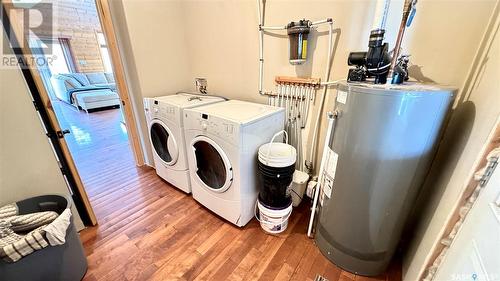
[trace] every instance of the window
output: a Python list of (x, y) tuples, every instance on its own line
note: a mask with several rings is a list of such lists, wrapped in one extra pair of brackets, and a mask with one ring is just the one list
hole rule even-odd
[(76, 68), (75, 59), (72, 52), (69, 39), (65, 38), (59, 38), (58, 41), (63, 53), (70, 72), (77, 72)]
[(64, 38), (52, 39), (46, 39), (48, 38), (39, 40), (30, 39), (30, 47), (35, 48), (34, 50), (51, 50), (51, 53), (42, 52), (38, 52), (34, 51), (34, 55), (44, 57), (47, 63), (46, 67), (50, 70), (50, 74), (55, 74), (64, 73), (75, 72), (74, 60), (72, 56), (69, 44), (69, 40)]
[(38, 38), (34, 39), (30, 39), (29, 44), (32, 49), (33, 54), (37, 59), (43, 57), (44, 59), (44, 63), (37, 66), (42, 79), (51, 99), (57, 99), (51, 83), (51, 77), (54, 75), (64, 73), (76, 72), (74, 60), (71, 51), (68, 39), (62, 38), (50, 39), (52, 38), (45, 38), (41, 39)]
[(48, 66), (52, 75), (56, 74), (65, 73), (75, 72), (73, 60), (69, 46), (69, 40), (61, 38), (57, 40), (42, 40), (43, 44), (51, 45), (52, 49), (52, 54), (46, 55), (45, 54), (46, 58), (50, 57), (54, 58), (53, 62), (48, 64)]
[(101, 56), (104, 66), (105, 71), (108, 72), (113, 72), (112, 64), (111, 62), (107, 44), (103, 33), (101, 32), (96, 33), (96, 34), (98, 42), (100, 48)]

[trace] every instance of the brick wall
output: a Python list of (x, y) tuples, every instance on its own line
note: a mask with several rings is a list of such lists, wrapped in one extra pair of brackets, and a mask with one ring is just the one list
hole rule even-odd
[[(102, 61), (98, 42), (96, 36), (96, 32), (101, 32), (101, 28), (94, 0), (54, 0), (50, 2), (53, 3), (53, 38), (65, 38), (69, 39), (70, 45), (75, 61), (77, 72), (100, 72), (104, 71), (104, 67)], [(47, 31), (44, 35), (49, 36), (51, 32)]]

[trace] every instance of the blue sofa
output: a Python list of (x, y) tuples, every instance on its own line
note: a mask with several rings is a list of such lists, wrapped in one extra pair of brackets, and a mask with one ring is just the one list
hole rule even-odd
[(121, 103), (119, 97), (116, 91), (116, 86), (113, 73), (95, 72), (93, 73), (72, 73), (56, 74), (51, 77), (51, 82), (55, 94), (58, 99), (85, 110), (111, 106), (117, 106)]

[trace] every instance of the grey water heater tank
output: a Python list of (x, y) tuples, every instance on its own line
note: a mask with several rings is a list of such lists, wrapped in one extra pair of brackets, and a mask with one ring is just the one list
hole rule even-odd
[(397, 85), (370, 85), (346, 83), (338, 86), (336, 105), (338, 114), (325, 163), (325, 181), (320, 198), (320, 209), (319, 220), (316, 227), (316, 243), (323, 254), (334, 263), (345, 270), (362, 275), (374, 276), (384, 272), (388, 265), (397, 246), (406, 219), (431, 163), (442, 127), (452, 103), (455, 91), (451, 89), (445, 89), (417, 84)]

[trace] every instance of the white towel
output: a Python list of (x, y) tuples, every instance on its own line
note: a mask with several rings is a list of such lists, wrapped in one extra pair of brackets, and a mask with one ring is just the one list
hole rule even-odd
[(2, 207), (0, 207), (0, 219), (7, 218), (14, 216), (18, 214), (18, 209), (17, 204), (13, 203), (11, 204), (9, 204)]
[(69, 225), (72, 214), (69, 208), (64, 211), (51, 223), (44, 228), (44, 230), (46, 233), (46, 237), (49, 242), (51, 246), (61, 245), (65, 243), (65, 238), (67, 229)]

